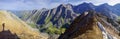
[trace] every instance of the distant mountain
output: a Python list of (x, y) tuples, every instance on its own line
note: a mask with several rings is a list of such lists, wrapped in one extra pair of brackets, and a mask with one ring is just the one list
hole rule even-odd
[(76, 6), (73, 7), (73, 11), (77, 13), (84, 13), (86, 11), (91, 10), (95, 10), (95, 6), (91, 3), (84, 3), (80, 4)]
[[(80, 13), (84, 13), (86, 11), (93, 10), (106, 16), (112, 19), (115, 19), (115, 21), (117, 17), (120, 16), (118, 12), (118, 10), (115, 10), (117, 9), (113, 6), (108, 5), (107, 3), (99, 5), (100, 6), (96, 6), (91, 3), (82, 3), (82, 4), (75, 6), (74, 6), (73, 10), (75, 11), (73, 12)], [(119, 7), (119, 6), (118, 5), (118, 7)]]
[[(75, 18), (75, 20), (71, 23), (69, 28), (62, 34), (60, 35), (59, 39), (120, 39), (119, 33), (118, 29), (114, 26), (109, 24), (106, 19), (107, 19), (106, 16), (96, 13), (98, 12), (93, 11), (89, 11), (84, 13), (83, 13), (79, 16)], [(119, 27), (120, 29), (120, 26), (118, 26)]]
[(107, 9), (108, 11), (119, 16), (120, 16), (119, 11), (120, 7), (119, 9), (120, 4), (117, 4), (113, 6), (111, 6), (106, 3), (107, 4), (103, 4), (98, 7), (104, 8), (103, 9), (103, 10)]
[(32, 11), (34, 10), (7, 10), (10, 11), (17, 16), (20, 17), (25, 13)]
[[(46, 39), (44, 38), (48, 39), (47, 38), (39, 34), (41, 33), (37, 30), (32, 28), (27, 24), (23, 21), (21, 20), (15, 15), (10, 12), (2, 10), (0, 10), (0, 39), (9, 39), (7, 38), (12, 39), (16, 38), (17, 39), (17, 37), (15, 37), (17, 34), (18, 38), (23, 39), (33, 39), (31, 38), (38, 39), (43, 39), (41, 38)], [(15, 34), (15, 36), (13, 35), (11, 34)]]
[(113, 9), (113, 11), (115, 14), (120, 16), (119, 12), (120, 14), (120, 4), (117, 4), (112, 7), (116, 9)]
[(96, 11), (101, 13), (103, 15), (108, 17), (112, 19), (115, 19), (116, 20), (118, 16), (117, 14), (112, 11), (116, 11), (114, 10), (116, 9), (106, 3), (104, 4), (103, 4), (99, 6), (96, 7)]

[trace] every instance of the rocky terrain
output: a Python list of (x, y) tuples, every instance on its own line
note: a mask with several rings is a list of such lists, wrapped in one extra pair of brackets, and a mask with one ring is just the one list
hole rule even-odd
[(87, 11), (89, 12), (85, 12), (81, 15), (76, 18), (72, 23), (71, 25), (70, 23), (70, 27), (66, 30), (64, 34), (60, 34), (62, 35), (57, 39), (120, 39), (119, 32), (119, 30), (105, 20), (106, 18), (107, 17), (100, 14), (96, 14), (98, 13), (94, 11)]

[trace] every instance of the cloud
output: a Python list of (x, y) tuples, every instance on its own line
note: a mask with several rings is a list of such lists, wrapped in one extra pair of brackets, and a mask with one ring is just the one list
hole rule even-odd
[(109, 0), (108, 3), (112, 5), (119, 3), (120, 3), (120, 0)]
[(103, 4), (103, 3), (107, 3), (111, 5), (113, 5), (119, 3), (120, 3), (120, 0), (0, 0), (0, 9), (9, 10), (30, 10), (35, 9), (48, 8), (53, 8), (59, 6), (61, 4), (65, 4), (69, 3), (75, 5), (82, 4), (80, 3), (86, 2), (90, 2), (96, 5)]
[(95, 5), (99, 5), (104, 3), (108, 3), (110, 5), (114, 5), (118, 3), (120, 3), (120, 0), (80, 0), (82, 1), (78, 0), (80, 1), (77, 0), (77, 2), (74, 2), (78, 4), (84, 2), (93, 3)]

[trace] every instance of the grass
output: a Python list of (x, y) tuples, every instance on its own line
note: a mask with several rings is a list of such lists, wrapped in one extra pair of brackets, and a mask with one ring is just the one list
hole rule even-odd
[(117, 18), (120, 19), (120, 16)]
[(27, 24), (29, 25), (33, 28), (36, 28), (36, 24), (30, 23)]
[(64, 19), (61, 17), (62, 24), (64, 24)]
[(46, 32), (49, 34), (60, 34), (65, 32), (65, 28), (55, 28), (57, 27), (53, 25), (52, 22), (50, 22), (46, 25), (50, 27), (47, 27)]
[(65, 32), (66, 28), (61, 28), (63, 27), (59, 28), (56, 28), (58, 27), (54, 26), (52, 22), (48, 22), (50, 23), (45, 24), (38, 29), (42, 32), (45, 32), (49, 34), (56, 34), (60, 35), (60, 34)]
[(120, 16), (117, 18), (119, 20), (117, 21), (120, 25)]
[(53, 17), (51, 16), (47, 17), (46, 16), (45, 22), (46, 24), (50, 22), (50, 19)]
[[(37, 37), (39, 37), (44, 38), (41, 36), (40, 35), (39, 31), (32, 28), (24, 22), (23, 21), (18, 19), (15, 19), (10, 15), (11, 14), (6, 11), (0, 11), (0, 31), (2, 31), (2, 23), (5, 23), (5, 30), (9, 30), (14, 34), (15, 32), (17, 36), (18, 34), (18, 38), (19, 37), (22, 39), (30, 39), (29, 35), (30, 37), (31, 35), (31, 38), (37, 39)], [(18, 20), (19, 20), (19, 21), (18, 22)]]
[(65, 28), (61, 28), (59, 29), (53, 26), (52, 26), (48, 27), (48, 29), (46, 31), (47, 33), (52, 34), (61, 34), (65, 32)]

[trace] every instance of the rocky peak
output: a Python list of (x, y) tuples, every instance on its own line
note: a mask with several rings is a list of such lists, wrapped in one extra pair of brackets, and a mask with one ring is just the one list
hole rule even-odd
[(69, 10), (72, 10), (72, 4), (62, 4), (57, 7), (58, 8), (62, 8), (60, 9), (65, 8)]
[(100, 6), (111, 6), (107, 3), (105, 3)]
[(66, 7), (66, 5), (64, 4), (62, 4), (57, 7), (59, 8)]
[(95, 10), (95, 6), (91, 3), (82, 3), (82, 4), (75, 6), (74, 6), (73, 10), (74, 8), (74, 12), (78, 13), (82, 13), (89, 10)]

